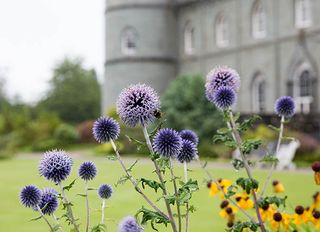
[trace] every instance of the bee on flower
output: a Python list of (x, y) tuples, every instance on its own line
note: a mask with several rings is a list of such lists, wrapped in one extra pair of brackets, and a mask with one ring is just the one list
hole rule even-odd
[(263, 221), (271, 221), (273, 218), (273, 216), (276, 211), (275, 207), (274, 206), (269, 204), (267, 204), (263, 205), (260, 209), (259, 207), (259, 211)]
[(282, 183), (277, 180), (274, 180), (272, 183), (273, 187), (273, 191), (276, 193), (281, 193), (285, 191), (285, 189)]
[(280, 227), (286, 230), (288, 229), (290, 222), (290, 215), (285, 213), (275, 212), (273, 215), (272, 219), (270, 223), (270, 225), (275, 231), (279, 231), (279, 229)]
[(307, 223), (309, 220), (308, 214), (305, 210), (303, 206), (300, 205), (295, 208), (295, 214), (293, 216), (293, 220), (294, 224), (299, 225), (304, 224), (302, 223)]

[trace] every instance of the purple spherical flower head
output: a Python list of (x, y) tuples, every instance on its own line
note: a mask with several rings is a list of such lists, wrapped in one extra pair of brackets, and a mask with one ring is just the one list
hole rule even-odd
[(58, 194), (54, 189), (50, 188), (46, 188), (41, 191), (41, 199), (39, 205), (39, 207), (44, 215), (49, 215), (53, 214), (58, 207), (58, 200), (57, 198)]
[(182, 163), (186, 162), (188, 163), (193, 160), (196, 159), (198, 152), (197, 148), (195, 144), (189, 140), (183, 139), (182, 142), (182, 148), (181, 152), (177, 155), (177, 159)]
[(45, 153), (40, 161), (39, 166), (39, 171), (40, 175), (45, 177), (47, 179), (56, 183), (58, 183), (66, 179), (69, 175), (71, 171), (71, 168), (73, 163), (71, 158), (65, 151), (61, 150), (53, 150)]
[(228, 87), (222, 87), (220, 88), (210, 96), (209, 95), (209, 100), (216, 105), (217, 108), (222, 109), (226, 109), (230, 107), (235, 103), (236, 99), (236, 94), (234, 90)]
[(194, 131), (186, 129), (181, 131), (180, 130), (180, 135), (182, 139), (184, 139), (188, 140), (192, 142), (196, 145), (198, 144), (199, 140), (198, 136), (197, 135)]
[(90, 161), (89, 161), (81, 164), (78, 171), (79, 176), (84, 180), (86, 180), (86, 181), (94, 179), (97, 173), (97, 171), (96, 167), (94, 163)]
[(28, 185), (23, 188), (20, 193), (20, 199), (22, 204), (26, 207), (32, 208), (37, 207), (37, 206), (40, 202), (41, 198), (41, 190), (36, 187), (37, 186), (32, 185)]
[(206, 81), (205, 88), (206, 86), (206, 95), (209, 100), (210, 100), (210, 96), (221, 87), (225, 87), (225, 86), (229, 87), (235, 91), (236, 93), (239, 89), (240, 85), (240, 77), (238, 73), (233, 69), (226, 67), (218, 67), (209, 72), (207, 76)]
[(113, 190), (111, 185), (107, 184), (103, 184), (99, 187), (98, 192), (99, 196), (103, 199), (107, 199), (111, 197)]
[(159, 98), (153, 88), (150, 87), (144, 84), (135, 84), (137, 85), (132, 85), (125, 89), (121, 92), (117, 101), (117, 111), (120, 117), (124, 123), (132, 127), (139, 125), (139, 124), (143, 126), (147, 125), (155, 120), (155, 112), (159, 112), (160, 104)]
[(102, 116), (95, 121), (93, 127), (93, 135), (96, 141), (100, 143), (103, 143), (108, 142), (108, 141), (117, 139), (120, 133), (120, 127), (118, 123), (112, 118), (108, 117), (104, 117)]
[(279, 98), (278, 98), (275, 103), (275, 112), (281, 117), (283, 116), (287, 118), (292, 117), (295, 113), (295, 104), (293, 98), (289, 96), (283, 96)]
[(153, 141), (153, 147), (156, 153), (168, 158), (173, 158), (177, 156), (180, 152), (182, 148), (182, 139), (178, 132), (172, 129), (168, 128), (163, 128), (165, 129), (160, 129), (155, 136), (154, 140)]
[(141, 232), (142, 230), (137, 223), (134, 217), (130, 216), (126, 216), (128, 217), (123, 218), (119, 225), (119, 232)]

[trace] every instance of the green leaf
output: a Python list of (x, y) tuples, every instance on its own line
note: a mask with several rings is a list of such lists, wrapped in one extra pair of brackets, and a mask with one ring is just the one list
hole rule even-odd
[(277, 164), (279, 161), (277, 157), (273, 155), (269, 154), (265, 155), (259, 162), (269, 163), (273, 164)]
[(56, 224), (52, 229), (53, 232), (58, 231), (59, 231), (59, 230), (61, 226), (58, 224)]
[(247, 130), (251, 127), (253, 126), (253, 125), (256, 121), (261, 119), (262, 118), (258, 115), (254, 115), (248, 119), (244, 120), (239, 126), (237, 129), (239, 132), (243, 132)]
[(193, 213), (197, 210), (196, 209), (194, 205), (190, 205), (188, 209), (189, 212)]
[(136, 146), (138, 151), (141, 150), (142, 147), (147, 145), (145, 144), (147, 143), (138, 140), (134, 138), (127, 135), (124, 135), (128, 138), (129, 142), (130, 142), (134, 143)]
[(237, 191), (238, 187), (234, 185), (230, 185), (232, 186), (229, 186), (225, 195), (226, 195), (226, 198), (230, 198), (230, 197), (235, 195), (236, 193), (237, 192), (233, 190), (236, 189)]
[(88, 191), (97, 190), (97, 188), (94, 188), (90, 187), (89, 186)]
[(79, 196), (84, 197), (88, 196), (85, 194), (76, 194)]
[(128, 168), (127, 169), (128, 172), (132, 172), (133, 167), (138, 163), (138, 160), (134, 160), (136, 161)]
[(248, 195), (251, 191), (251, 190), (258, 189), (259, 184), (257, 180), (253, 179), (240, 177), (236, 180), (236, 184), (239, 186), (244, 190), (245, 190)]
[(228, 231), (233, 232), (240, 232), (244, 231), (245, 228), (249, 228), (250, 230), (255, 232), (256, 231), (257, 231), (259, 227), (260, 227), (258, 223), (256, 223), (249, 221), (251, 222), (239, 222), (235, 223), (233, 227)]
[(36, 221), (42, 218), (42, 216), (41, 216), (34, 218), (30, 219), (30, 221)]
[(241, 145), (240, 146), (240, 150), (245, 154), (250, 154), (252, 150), (254, 150), (258, 149), (261, 144), (262, 144), (262, 140), (258, 139), (248, 139), (244, 141), (243, 141)]
[(99, 224), (97, 225), (93, 227), (92, 226), (91, 232), (105, 232), (106, 230), (106, 226), (103, 224)]
[(174, 205), (176, 200), (176, 197), (173, 193), (172, 195), (169, 195), (162, 197), (169, 203), (167, 204)]
[(285, 209), (286, 205), (286, 202), (287, 196), (283, 197), (285, 198), (276, 197), (278, 196), (274, 196), (272, 197), (266, 197), (262, 199), (259, 199), (258, 202), (259, 207), (261, 207), (261, 208), (265, 206), (270, 204), (274, 204), (278, 207), (280, 207), (282, 204)]
[(145, 224), (146, 222), (150, 221), (152, 229), (156, 231), (159, 231), (155, 228), (155, 224), (164, 224), (166, 227), (169, 222), (170, 224), (170, 221), (165, 217), (161, 214), (157, 212), (152, 211), (143, 207), (141, 209), (140, 208), (136, 214), (136, 218), (137, 217), (142, 213), (141, 224)]
[(280, 132), (280, 128), (278, 128), (272, 125), (268, 125), (269, 128), (279, 133)]
[(126, 183), (126, 180), (127, 182), (130, 178), (126, 175), (122, 175), (124, 176), (121, 176), (115, 184), (116, 187), (121, 184), (121, 185)]
[(64, 187), (63, 186), (63, 190), (69, 191), (73, 186), (75, 183), (76, 179), (74, 179), (70, 184)]
[(108, 155), (107, 158), (108, 160), (113, 161), (117, 161), (118, 160), (117, 156), (113, 155)]
[(217, 130), (217, 133), (223, 135), (228, 134), (233, 131), (231, 130), (233, 129), (228, 128), (221, 128)]
[(239, 170), (243, 168), (244, 168), (244, 162), (242, 160), (235, 158), (233, 159), (232, 159), (231, 163), (233, 167), (237, 170)]
[(164, 188), (163, 184), (157, 182), (153, 180), (149, 180), (144, 178), (141, 178), (140, 181), (142, 185), (142, 187), (144, 190), (146, 185), (155, 190), (156, 193), (158, 189), (161, 188), (163, 191), (164, 189)]

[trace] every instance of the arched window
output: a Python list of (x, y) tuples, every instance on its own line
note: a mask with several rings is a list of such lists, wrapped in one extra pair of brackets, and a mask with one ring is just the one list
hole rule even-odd
[(216, 35), (216, 45), (219, 47), (225, 47), (229, 45), (229, 26), (228, 21), (224, 14), (220, 13), (217, 17), (216, 22), (216, 29), (215, 27)]
[(308, 27), (312, 25), (312, 12), (311, 1), (309, 0), (295, 0), (295, 24), (297, 28), (304, 28)]
[(195, 47), (195, 30), (191, 23), (189, 22), (188, 22), (185, 27), (184, 34), (184, 50), (185, 54), (189, 54), (189, 55), (194, 53)]
[(297, 112), (306, 113), (306, 114), (310, 113), (311, 109), (311, 105), (313, 101), (312, 84), (312, 78), (311, 71), (307, 69), (304, 69), (299, 72), (294, 81), (294, 87), (293, 92), (297, 107)]
[(258, 113), (265, 112), (266, 108), (266, 103), (265, 82), (261, 74), (257, 74), (254, 78), (252, 84), (251, 94), (252, 104), (252, 111), (256, 113)]
[(256, 1), (253, 7), (252, 12), (252, 34), (254, 38), (265, 38), (267, 34), (266, 12), (261, 2), (260, 1)]
[(132, 27), (128, 27), (124, 29), (121, 36), (121, 52), (125, 55), (134, 55), (136, 52), (137, 46), (137, 42), (138, 36), (136, 30)]

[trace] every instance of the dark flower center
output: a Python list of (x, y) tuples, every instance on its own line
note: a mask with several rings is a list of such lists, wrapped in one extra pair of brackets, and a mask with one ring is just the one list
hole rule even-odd
[(279, 212), (275, 213), (274, 212), (273, 218), (276, 222), (280, 222), (282, 220), (282, 216), (281, 213), (277, 213)]
[(226, 200), (222, 201), (222, 203), (220, 205), (221, 210), (222, 209), (228, 206), (229, 202)]
[(320, 217), (320, 212), (318, 211), (314, 211), (313, 214), (312, 214), (315, 219), (319, 219)]
[(299, 215), (302, 215), (304, 211), (304, 207), (302, 206), (298, 206), (295, 208), (295, 212)]
[(229, 208), (226, 208), (226, 212), (228, 215), (232, 214), (233, 211), (231, 207), (227, 207)]
[(234, 199), (238, 202), (243, 198), (241, 197), (237, 197)]
[(275, 186), (279, 184), (279, 181), (275, 180), (272, 182), (273, 187), (274, 186)]
[(266, 211), (267, 210), (268, 210), (270, 205), (268, 204), (265, 205), (264, 206), (263, 204), (262, 209)]

